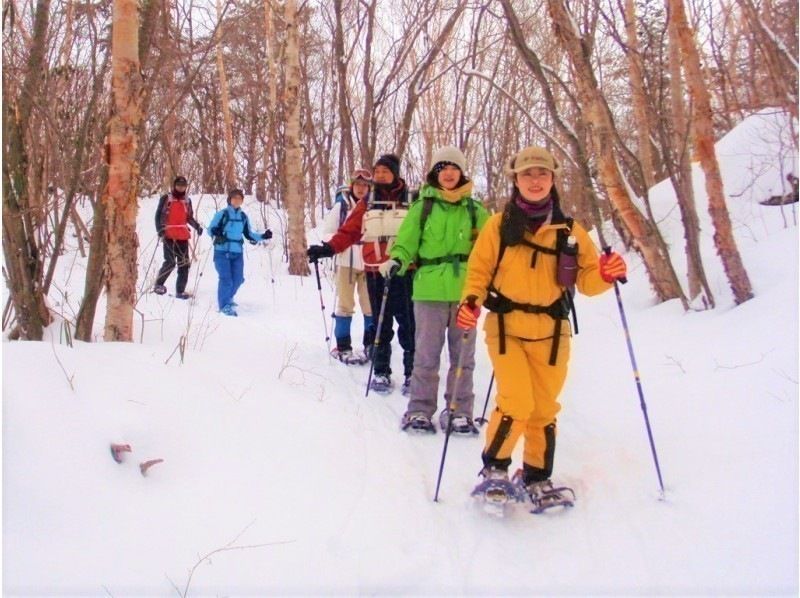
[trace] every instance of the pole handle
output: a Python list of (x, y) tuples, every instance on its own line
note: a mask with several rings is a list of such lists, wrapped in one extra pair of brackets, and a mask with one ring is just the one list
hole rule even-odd
[[(602, 249), (605, 254), (605, 255), (609, 255), (613, 252), (612, 251), (611, 247), (607, 245), (602, 248)], [(628, 281), (626, 277), (622, 277), (617, 279), (617, 281), (621, 284), (627, 284)]]

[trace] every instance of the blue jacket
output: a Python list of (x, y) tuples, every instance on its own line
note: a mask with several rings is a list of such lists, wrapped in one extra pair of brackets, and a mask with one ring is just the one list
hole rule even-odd
[(245, 238), (253, 244), (262, 239), (263, 233), (255, 233), (250, 230), (249, 223), (246, 213), (239, 208), (229, 205), (216, 213), (207, 229), (210, 236), (214, 237), (214, 245), (215, 251), (234, 253), (243, 253), (243, 243)]

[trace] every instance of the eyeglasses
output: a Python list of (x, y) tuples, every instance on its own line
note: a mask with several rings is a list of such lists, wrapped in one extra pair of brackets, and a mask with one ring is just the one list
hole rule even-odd
[(352, 175), (351, 179), (354, 181), (358, 179), (362, 179), (367, 182), (372, 182), (372, 174), (370, 170), (361, 168), (355, 170)]

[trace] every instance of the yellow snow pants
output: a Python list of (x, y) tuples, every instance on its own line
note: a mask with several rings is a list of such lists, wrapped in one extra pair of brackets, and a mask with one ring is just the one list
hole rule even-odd
[[(559, 342), (556, 365), (549, 365), (552, 338), (533, 341), (527, 341), (513, 336), (505, 335), (506, 352), (501, 356), (499, 352), (499, 335), (487, 336), (486, 342), (494, 370), (497, 388), (496, 407), (489, 420), (483, 456), (485, 464), (510, 465), (512, 453), (520, 436), (524, 435), (523, 464), (539, 469), (552, 470), (556, 416), (561, 408), (558, 398), (565, 381), (570, 353), (570, 336), (562, 335)], [(548, 434), (552, 438), (548, 444)]]

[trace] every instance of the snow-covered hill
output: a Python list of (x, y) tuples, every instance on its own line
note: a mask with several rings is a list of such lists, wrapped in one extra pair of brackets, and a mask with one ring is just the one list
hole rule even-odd
[[(778, 140), (777, 116), (759, 115), (745, 121), (718, 144), (738, 242), (757, 297), (736, 307), (711, 242), (701, 174), (695, 180), (703, 224), (705, 263), (719, 303), (714, 311), (684, 313), (677, 301), (654, 306), (641, 265), (630, 255), (630, 283), (621, 288), (667, 492), (662, 502), (614, 294), (577, 299), (580, 334), (574, 339), (570, 378), (562, 397), (555, 479), (576, 488), (577, 506), (568, 512), (535, 517), (520, 509), (504, 519), (490, 518), (473, 506), (468, 494), (477, 480), (483, 438), (451, 439), (438, 504), (432, 501), (444, 437), (407, 436), (397, 428), (406, 400), (399, 394), (363, 397), (368, 367), (346, 367), (328, 358), (327, 340), (333, 296), (330, 272), (325, 270), (323, 315), (315, 279), (286, 276), (277, 238), (267, 247), (248, 247), (238, 319), (217, 314), (210, 237), (199, 242), (189, 281), (198, 294), (193, 304), (145, 293), (138, 303), (137, 344), (62, 343), (56, 323), (43, 343), (3, 342), (3, 589), (5, 595), (415, 595), (691, 594), (796, 595), (798, 590), (798, 241), (795, 207), (762, 207), (757, 201), (780, 190), (785, 173), (797, 167), (797, 156)], [(681, 272), (683, 242), (669, 182), (653, 188), (650, 196)], [(140, 205), (140, 285), (149, 285), (160, 262), (152, 226), (155, 197)], [(69, 315), (82, 291), (84, 259), (64, 259), (58, 287), (69, 292), (58, 301)], [(491, 370), (483, 342), (478, 345), (476, 416), (482, 408)], [(108, 450), (111, 442), (131, 444), (124, 464), (114, 463)], [(215, 201), (204, 197), (198, 209), (201, 223), (209, 223)], [(157, 458), (165, 459), (141, 476), (138, 463)], [(187, 340), (183, 361), (176, 349), (183, 335)], [(252, 217), (261, 222), (255, 202), (247, 200)], [(96, 324), (100, 335), (104, 307), (101, 303)], [(270, 214), (270, 227), (279, 232), (278, 217)]]

